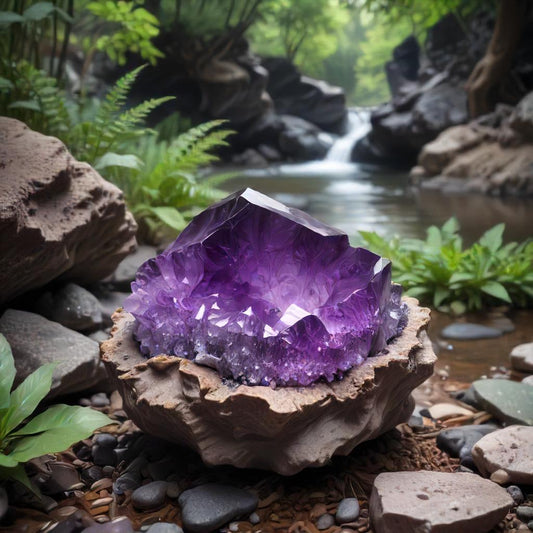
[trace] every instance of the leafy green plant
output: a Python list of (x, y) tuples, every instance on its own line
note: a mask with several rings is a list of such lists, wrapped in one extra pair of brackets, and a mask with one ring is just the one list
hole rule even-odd
[(63, 451), (73, 443), (88, 437), (97, 429), (114, 422), (104, 414), (89, 408), (56, 404), (30, 419), (29, 418), (49, 391), (52, 383), (52, 375), (56, 365), (52, 363), (44, 365), (27, 377), (16, 389), (11, 392), (16, 372), (11, 349), (5, 337), (0, 334), (0, 480), (9, 478), (19, 481), (31, 490), (34, 490), (22, 464), (31, 459), (45, 454)]
[(531, 306), (533, 302), (533, 240), (503, 244), (504, 224), (498, 224), (484, 233), (480, 239), (469, 248), (463, 249), (463, 242), (459, 232), (459, 222), (452, 217), (440, 229), (434, 226), (429, 227), (426, 240), (395, 238), (388, 240), (373, 232), (360, 232), (367, 245), (376, 252), (391, 259), (393, 267), (393, 279), (404, 286), (408, 294), (436, 307), (459, 313), (469, 310), (476, 310), (496, 304), (506, 303), (521, 307)]

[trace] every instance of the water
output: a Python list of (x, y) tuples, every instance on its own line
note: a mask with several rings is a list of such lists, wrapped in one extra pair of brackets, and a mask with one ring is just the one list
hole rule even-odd
[(364, 109), (358, 110), (349, 110), (347, 124), (347, 133), (336, 141), (329, 151), (325, 158), (327, 161), (346, 162), (350, 162), (352, 149), (356, 141), (366, 135), (370, 128), (369, 115), (369, 111)]

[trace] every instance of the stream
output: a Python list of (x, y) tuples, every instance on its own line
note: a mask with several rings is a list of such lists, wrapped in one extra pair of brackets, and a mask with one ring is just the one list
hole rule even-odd
[[(458, 217), (465, 243), (469, 244), (478, 239), (484, 231), (501, 221), (506, 224), (505, 241), (522, 240), (532, 236), (533, 218), (533, 201), (522, 198), (503, 198), (472, 194), (446, 194), (410, 187), (408, 174), (381, 167), (348, 162), (351, 148), (356, 140), (368, 131), (368, 115), (352, 112), (350, 116), (350, 131), (335, 143), (324, 160), (295, 164), (272, 165), (266, 168), (247, 168), (238, 170), (236, 176), (222, 185), (223, 190), (235, 191), (248, 186), (291, 206), (301, 209), (326, 223), (343, 230), (349, 235), (352, 245), (360, 244), (359, 231), (375, 231), (385, 236), (425, 237), (426, 228), (433, 224), (441, 225), (452, 216)], [(508, 355), (513, 345), (531, 341), (532, 311), (516, 311), (510, 316), (517, 329), (497, 339), (482, 341), (441, 342), (438, 336), (442, 328), (454, 320), (450, 317), (434, 311), (430, 334), (439, 354), (437, 369), (443, 370), (450, 380), (467, 383), (495, 371), (502, 366), (508, 366)], [(485, 322), (486, 316), (469, 317), (470, 321)]]

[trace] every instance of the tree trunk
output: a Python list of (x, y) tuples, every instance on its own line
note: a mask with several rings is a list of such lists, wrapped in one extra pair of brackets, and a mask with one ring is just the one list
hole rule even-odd
[(500, 84), (510, 69), (515, 50), (520, 39), (531, 0), (500, 0), (494, 31), (484, 56), (476, 65), (469, 78), (466, 85), (470, 115), (473, 118), (492, 111), (497, 102), (495, 95)]

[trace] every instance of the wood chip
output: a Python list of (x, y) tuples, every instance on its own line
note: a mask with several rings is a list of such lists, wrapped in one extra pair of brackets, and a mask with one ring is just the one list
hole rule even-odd
[(113, 484), (113, 482), (111, 478), (103, 478), (93, 483), (90, 487), (92, 491), (99, 491), (99, 490), (111, 488)]
[(100, 515), (108, 512), (109, 510), (109, 506), (107, 505), (103, 506), (102, 506), (95, 508), (91, 508), (90, 510), (90, 514), (94, 516)]
[(91, 504), (91, 508), (94, 508), (110, 504), (113, 500), (113, 498), (111, 497), (103, 497), (105, 498), (100, 498), (96, 500), (94, 500)]

